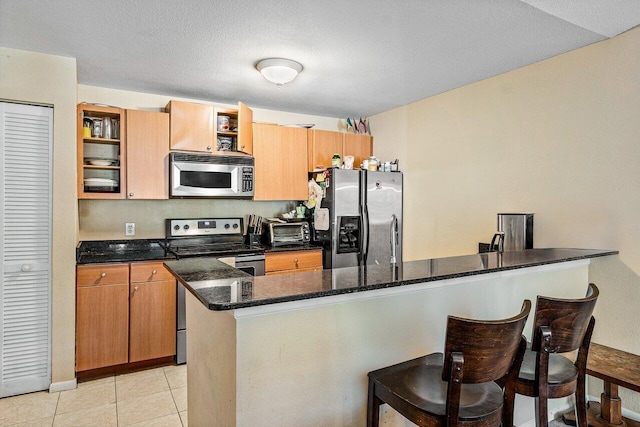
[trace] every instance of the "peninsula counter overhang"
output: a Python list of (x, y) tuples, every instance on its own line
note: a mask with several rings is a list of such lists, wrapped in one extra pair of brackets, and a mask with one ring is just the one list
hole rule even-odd
[(373, 265), (280, 275), (255, 277), (234, 268), (212, 257), (187, 258), (164, 263), (174, 276), (200, 301), (210, 310), (220, 311), (325, 297), (450, 279), (587, 259), (618, 254), (616, 250), (550, 248), (519, 251), (497, 252), (403, 262), (395, 264)]

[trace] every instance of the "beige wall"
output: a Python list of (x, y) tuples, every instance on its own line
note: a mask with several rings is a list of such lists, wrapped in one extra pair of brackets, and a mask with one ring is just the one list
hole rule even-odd
[[(496, 229), (496, 212), (535, 212), (535, 247), (555, 247), (609, 248), (620, 250), (620, 256), (593, 261), (589, 278), (601, 287), (601, 297), (596, 308), (595, 341), (640, 354), (639, 312), (640, 292), (640, 131), (640, 27), (615, 38), (372, 117), (371, 124), (375, 132), (374, 153), (381, 158), (400, 156), (400, 165), (405, 174), (404, 252), (406, 259), (437, 257), (477, 252), (478, 241), (487, 242)], [(640, 399), (635, 394), (622, 397), (626, 408), (633, 399), (632, 409), (640, 413)]]
[(76, 90), (76, 59), (14, 50), (0, 47), (0, 98), (4, 99), (54, 105), (53, 182), (53, 235), (52, 258), (52, 382), (74, 381), (75, 321), (75, 248), (77, 239), (76, 180), (75, 134)]
[[(125, 239), (124, 230), (126, 222), (136, 223), (136, 238), (156, 238), (164, 236), (164, 218), (193, 217), (242, 216), (252, 213), (267, 217), (293, 209), (296, 203), (278, 202), (259, 202), (223, 199), (178, 199), (166, 201), (145, 201), (139, 200), (131, 201), (79, 200), (79, 240)], [(167, 103), (172, 99), (184, 99), (180, 98), (82, 85), (78, 85), (78, 102), (100, 103), (128, 109), (138, 109), (154, 111), (163, 111)], [(254, 121), (271, 122), (282, 124), (314, 123), (318, 129), (339, 130), (341, 124), (339, 119), (252, 108), (254, 112)], [(214, 104), (223, 107), (234, 107), (227, 104)], [(278, 176), (273, 176), (274, 184), (277, 185)], [(211, 102), (188, 99), (192, 101), (206, 103)]]

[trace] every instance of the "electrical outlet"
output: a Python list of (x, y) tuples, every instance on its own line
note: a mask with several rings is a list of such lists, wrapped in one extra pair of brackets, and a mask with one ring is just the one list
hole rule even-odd
[(135, 234), (135, 223), (125, 223), (125, 235), (128, 236), (134, 236)]

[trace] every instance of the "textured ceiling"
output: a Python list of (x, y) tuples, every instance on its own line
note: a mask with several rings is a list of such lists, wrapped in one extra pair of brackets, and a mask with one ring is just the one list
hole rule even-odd
[[(77, 58), (78, 81), (82, 84), (184, 97), (226, 103), (241, 101), (253, 107), (337, 117), (372, 115), (548, 58), (616, 35), (640, 24), (640, 0), (410, 0), (399, 2), (373, 0), (277, 1), (145, 0), (76, 0), (0, 0), (0, 46)], [(280, 88), (264, 80), (253, 66), (259, 59), (283, 56), (301, 62), (305, 68), (295, 81)]]

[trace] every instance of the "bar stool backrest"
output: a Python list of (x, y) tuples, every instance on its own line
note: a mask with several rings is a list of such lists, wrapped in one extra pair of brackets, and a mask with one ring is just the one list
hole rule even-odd
[(564, 353), (576, 350), (580, 347), (589, 324), (599, 293), (597, 286), (593, 284), (589, 284), (587, 296), (581, 299), (562, 299), (538, 296), (533, 328), (532, 351), (540, 351), (542, 343), (542, 328), (546, 327), (551, 332), (550, 343), (545, 345), (550, 353)]
[(443, 381), (449, 381), (451, 376), (452, 353), (462, 353), (464, 360), (464, 370), (461, 383), (481, 383), (500, 380), (508, 373), (518, 352), (524, 327), (531, 308), (530, 300), (525, 300), (520, 313), (512, 318), (501, 320), (474, 320), (448, 316), (445, 342), (444, 363), (442, 374)]

